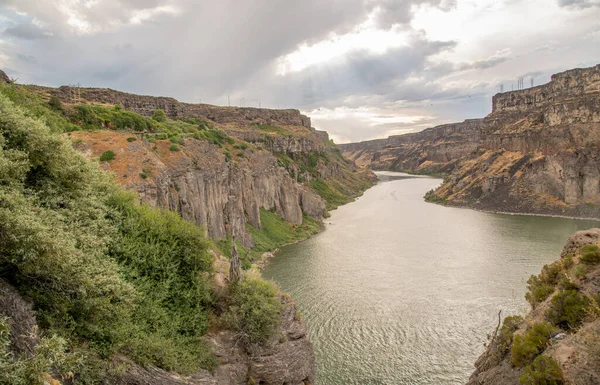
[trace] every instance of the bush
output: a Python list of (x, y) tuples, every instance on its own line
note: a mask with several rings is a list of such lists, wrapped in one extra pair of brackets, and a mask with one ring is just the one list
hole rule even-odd
[(112, 150), (108, 150), (104, 152), (103, 152), (100, 157), (99, 160), (102, 162), (106, 162), (115, 159), (115, 154)]
[(592, 265), (600, 263), (600, 248), (596, 245), (586, 245), (581, 247), (581, 252), (582, 254), (580, 259), (583, 263)]
[(173, 152), (180, 151), (180, 147), (176, 144), (172, 144), (169, 148), (169, 150)]
[(127, 140), (129, 142), (133, 142), (137, 140), (135, 137), (128, 137)]
[(241, 281), (231, 286), (229, 290), (229, 308), (222, 316), (223, 322), (230, 328), (237, 331), (240, 335), (244, 342), (252, 344), (265, 342), (275, 334), (282, 321), (283, 304), (277, 296), (277, 289), (271, 284), (261, 280), (249, 277), (246, 277)]
[(587, 313), (590, 303), (590, 299), (576, 290), (566, 290), (557, 294), (552, 298), (550, 307), (545, 316), (554, 324), (564, 329), (573, 329), (578, 327)]
[(167, 116), (164, 110), (160, 109), (156, 109), (153, 114), (152, 119), (157, 122), (164, 122), (167, 120)]
[(143, 168), (141, 174), (140, 172), (140, 176), (142, 179), (146, 179), (152, 175), (152, 170), (149, 168)]
[(555, 330), (551, 324), (544, 322), (540, 323), (535, 323), (532, 328), (528, 330), (522, 335), (514, 335), (513, 344), (511, 348), (511, 362), (513, 366), (520, 367), (524, 367), (533, 362), (534, 358), (540, 354), (547, 346)]
[(554, 291), (560, 279), (562, 271), (562, 262), (559, 261), (552, 264), (544, 266), (539, 276), (532, 275), (527, 282), (528, 291), (525, 297), (528, 302), (534, 307), (539, 303), (547, 299)]
[(48, 337), (43, 337), (33, 351), (30, 357), (14, 357), (9, 351), (10, 343), (10, 327), (7, 318), (0, 317), (0, 383), (7, 385), (24, 385), (46, 383), (51, 383), (52, 377), (48, 374), (51, 373), (65, 378), (69, 378), (69, 372), (75, 371), (81, 363), (82, 357), (71, 353), (67, 353), (67, 341), (55, 335)]
[(509, 352), (512, 345), (514, 336), (514, 332), (518, 329), (519, 325), (523, 322), (523, 318), (519, 316), (509, 316), (504, 319), (498, 335), (498, 349), (502, 357)]
[(170, 138), (170, 142), (175, 144), (184, 145), (185, 145), (185, 140), (182, 138), (178, 136), (174, 136)]
[(51, 108), (58, 111), (63, 111), (63, 107), (62, 103), (58, 97), (54, 96), (53, 96), (49, 98), (48, 104), (50, 107)]
[(526, 366), (518, 382), (523, 385), (564, 385), (563, 373), (557, 362), (551, 358), (546, 356), (538, 356), (531, 365)]

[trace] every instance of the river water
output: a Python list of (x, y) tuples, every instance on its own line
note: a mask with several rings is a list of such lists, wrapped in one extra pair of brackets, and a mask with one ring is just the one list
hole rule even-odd
[(353, 384), (426, 384), (431, 385), (464, 384), (472, 371), (475, 360), (483, 352), (487, 334), (492, 332), (497, 322), (498, 311), (502, 309), (502, 316), (525, 313), (528, 309), (524, 297), (527, 277), (538, 273), (543, 265), (557, 259), (566, 240), (576, 230), (600, 226), (599, 222), (554, 218), (492, 214), (426, 203), (422, 198), (425, 192), (439, 185), (442, 180), (425, 177), (415, 177), (397, 173), (380, 173), (380, 182), (357, 200), (332, 212), (325, 231), (304, 242), (282, 248), (262, 275), (274, 281), (295, 300), (309, 327), (310, 338), (314, 344), (318, 363), (318, 385)]

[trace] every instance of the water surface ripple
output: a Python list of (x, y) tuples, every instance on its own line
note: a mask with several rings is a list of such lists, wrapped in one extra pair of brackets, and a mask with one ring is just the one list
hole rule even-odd
[(381, 182), (356, 201), (333, 211), (324, 232), (305, 242), (283, 248), (262, 275), (273, 280), (293, 297), (307, 322), (318, 360), (318, 385), (369, 384), (464, 384), (473, 369), (473, 363), (482, 352), (487, 333), (493, 331), (500, 308), (504, 315), (523, 313), (528, 309), (523, 298), (527, 278), (547, 263), (557, 259), (568, 236), (577, 230), (598, 226), (598, 222), (553, 218), (491, 214), (430, 204), (422, 200), (424, 193), (440, 184), (440, 179), (407, 176), (396, 173), (383, 173)]

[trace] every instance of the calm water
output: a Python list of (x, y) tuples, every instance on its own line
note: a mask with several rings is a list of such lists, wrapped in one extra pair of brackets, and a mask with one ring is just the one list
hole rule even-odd
[(276, 281), (283, 290), (291, 294), (307, 321), (318, 359), (318, 383), (322, 385), (347, 384), (463, 384), (472, 371), (474, 361), (482, 352), (487, 333), (493, 332), (499, 309), (504, 315), (525, 313), (527, 307), (524, 298), (526, 279), (545, 264), (558, 258), (566, 239), (576, 230), (600, 226), (599, 222), (551, 218), (489, 214), (463, 209), (449, 208), (424, 202), (422, 198), (425, 192), (439, 185), (440, 179), (403, 176), (397, 173), (385, 173), (380, 183), (369, 190), (357, 201), (335, 210), (327, 221), (326, 231), (305, 242), (284, 248), (265, 271), (264, 277)]

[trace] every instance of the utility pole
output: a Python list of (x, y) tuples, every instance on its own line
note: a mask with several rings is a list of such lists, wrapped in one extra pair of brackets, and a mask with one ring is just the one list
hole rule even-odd
[(230, 95), (228, 95), (228, 106), (230, 107), (231, 106), (230, 103)]

